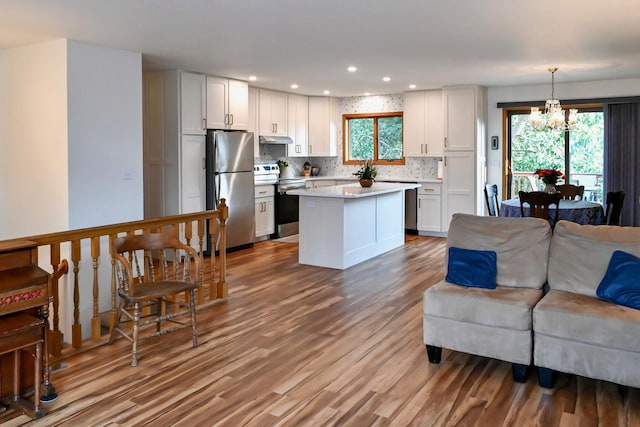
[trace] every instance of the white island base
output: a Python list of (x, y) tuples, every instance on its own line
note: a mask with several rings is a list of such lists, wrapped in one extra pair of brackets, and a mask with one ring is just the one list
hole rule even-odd
[(375, 183), (373, 187), (363, 188), (356, 184), (291, 191), (290, 194), (299, 194), (299, 262), (303, 264), (340, 269), (344, 269), (403, 245), (405, 237), (404, 217), (404, 190), (412, 188), (418, 188), (419, 184)]

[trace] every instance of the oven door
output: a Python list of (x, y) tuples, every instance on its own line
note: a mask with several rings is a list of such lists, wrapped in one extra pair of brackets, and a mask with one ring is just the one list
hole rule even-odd
[(285, 192), (278, 192), (276, 199), (276, 223), (277, 225), (293, 223), (299, 221), (299, 196), (295, 195), (289, 195)]
[(276, 229), (275, 238), (283, 237), (297, 234), (299, 229), (299, 196), (295, 195), (290, 195), (281, 190), (282, 191), (277, 191), (275, 199), (275, 223)]

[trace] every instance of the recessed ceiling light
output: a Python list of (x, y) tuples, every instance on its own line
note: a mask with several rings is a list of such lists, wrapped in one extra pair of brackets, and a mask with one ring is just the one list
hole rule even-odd
[(289, 86), (293, 89), (297, 89), (298, 88), (298, 84), (294, 84), (296, 83), (290, 85), (292, 86)]
[(323, 93), (325, 95), (329, 95), (330, 93), (330, 91), (328, 90), (324, 90)]
[(386, 76), (384, 76), (383, 79), (384, 82), (389, 82), (391, 80), (390, 77)]
[(352, 73), (357, 71), (357, 67), (353, 66), (349, 66), (347, 69), (348, 71)]
[(409, 87), (409, 89), (415, 89), (416, 87), (416, 85), (414, 84), (410, 84)]
[(257, 79), (257, 77), (252, 75), (253, 76), (249, 76), (249, 81), (256, 81)]
[(364, 95), (364, 96), (368, 96), (371, 94), (369, 92), (365, 92)]

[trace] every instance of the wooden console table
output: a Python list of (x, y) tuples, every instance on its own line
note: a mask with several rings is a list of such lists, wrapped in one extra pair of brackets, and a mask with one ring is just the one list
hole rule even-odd
[[(50, 373), (47, 331), (47, 326), (49, 299), (49, 273), (38, 267), (36, 262), (37, 246), (33, 241), (10, 241), (0, 244), (0, 320), (3, 326), (0, 336), (0, 365), (2, 376), (0, 384), (3, 398), (9, 397), (10, 406), (20, 410), (34, 419), (45, 415), (40, 403), (56, 399), (55, 389), (50, 381)], [(20, 397), (32, 385), (34, 389), (35, 403)], [(33, 352), (33, 357), (23, 357), (25, 352)], [(40, 381), (44, 372), (44, 381)]]

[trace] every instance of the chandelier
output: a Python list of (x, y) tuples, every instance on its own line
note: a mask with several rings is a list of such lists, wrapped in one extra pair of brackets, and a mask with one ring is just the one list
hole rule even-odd
[(541, 112), (539, 107), (532, 107), (529, 122), (532, 127), (538, 130), (548, 129), (555, 130), (569, 130), (576, 124), (577, 118), (577, 109), (570, 109), (568, 119), (565, 119), (565, 113), (560, 104), (560, 101), (554, 98), (554, 75), (558, 68), (549, 68), (548, 71), (551, 72), (552, 77), (551, 94), (551, 99), (546, 100), (544, 112)]

